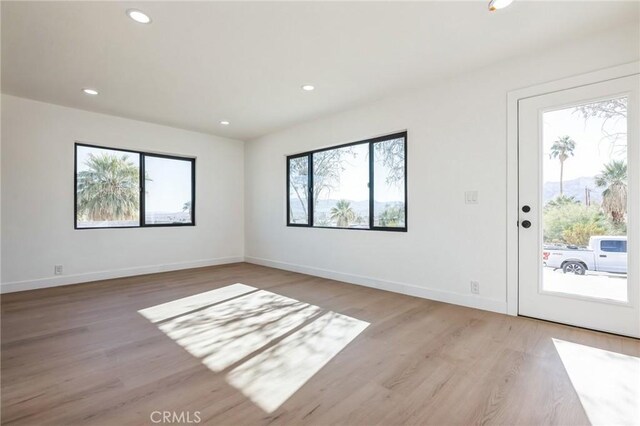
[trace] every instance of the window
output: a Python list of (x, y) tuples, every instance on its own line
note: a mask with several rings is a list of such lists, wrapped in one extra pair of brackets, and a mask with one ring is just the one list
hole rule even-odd
[(369, 144), (359, 144), (313, 153), (313, 186), (316, 191), (313, 202), (313, 226), (347, 228), (369, 228), (369, 172), (368, 165)]
[(406, 146), (407, 132), (396, 134), (291, 156), (287, 157), (287, 186), (288, 190), (287, 211), (287, 225), (292, 226), (374, 230), (407, 231), (406, 194), (407, 190), (406, 173)]
[(75, 148), (75, 229), (195, 225), (195, 159), (107, 148), (76, 143)]
[(309, 186), (308, 157), (306, 156), (289, 159), (288, 170), (288, 176), (289, 199), (291, 203), (289, 207), (289, 223), (294, 224), (308, 224), (308, 202)]
[(140, 157), (138, 153), (80, 145), (76, 145), (76, 228), (105, 227), (131, 227), (140, 225)]
[(605, 252), (609, 252), (626, 253), (627, 251), (627, 241), (621, 240), (601, 240), (601, 250)]
[(188, 160), (150, 155), (144, 155), (145, 185), (145, 200), (144, 204), (145, 212), (145, 224), (192, 224), (192, 161)]
[(405, 168), (405, 138), (397, 138), (373, 143), (373, 174), (374, 178), (373, 205), (373, 225), (381, 227), (405, 227), (406, 223), (405, 181), (406, 177)]

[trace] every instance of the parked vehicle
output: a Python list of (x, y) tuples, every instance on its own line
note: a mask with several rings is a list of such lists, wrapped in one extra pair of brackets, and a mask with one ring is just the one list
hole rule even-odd
[(562, 269), (564, 273), (573, 273), (579, 275), (583, 275), (588, 271), (595, 271), (617, 273), (627, 273), (627, 236), (592, 236), (589, 241), (589, 246), (585, 248), (580, 248), (573, 246), (569, 246), (561, 248), (554, 246), (544, 246), (543, 251), (543, 262), (545, 266), (557, 269)]

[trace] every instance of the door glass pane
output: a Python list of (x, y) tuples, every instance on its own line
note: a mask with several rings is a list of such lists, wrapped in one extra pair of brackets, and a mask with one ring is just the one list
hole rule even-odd
[(627, 302), (627, 98), (621, 97), (543, 113), (543, 167), (542, 198), (544, 203), (543, 216), (543, 290)]
[(355, 228), (369, 228), (369, 164), (368, 160), (369, 144), (365, 143), (313, 153), (314, 192), (313, 209), (313, 225), (324, 227)]

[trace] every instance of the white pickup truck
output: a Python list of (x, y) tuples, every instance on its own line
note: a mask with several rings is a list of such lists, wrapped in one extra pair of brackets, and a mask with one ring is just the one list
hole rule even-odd
[(592, 236), (589, 241), (589, 246), (585, 248), (570, 247), (562, 248), (545, 247), (543, 250), (543, 262), (545, 266), (557, 269), (562, 269), (564, 273), (571, 273), (579, 275), (584, 275), (587, 270), (616, 273), (627, 273), (627, 236)]

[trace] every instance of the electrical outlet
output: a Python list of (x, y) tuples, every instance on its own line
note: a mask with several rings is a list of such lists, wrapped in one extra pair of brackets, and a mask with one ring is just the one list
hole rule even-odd
[(474, 294), (480, 294), (480, 285), (478, 281), (471, 281), (470, 284), (471, 293)]
[(57, 275), (62, 275), (63, 273), (63, 265), (55, 265), (54, 268), (54, 274)]

